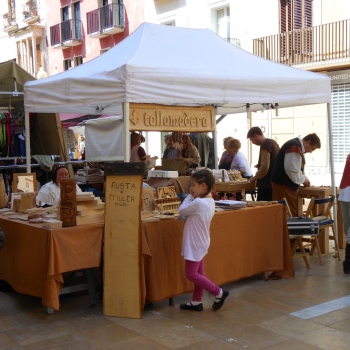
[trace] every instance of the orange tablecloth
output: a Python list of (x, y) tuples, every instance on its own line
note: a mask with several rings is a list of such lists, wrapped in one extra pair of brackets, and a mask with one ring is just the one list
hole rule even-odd
[[(294, 268), (291, 253), (290, 243), (283, 205), (269, 205), (271, 206), (257, 207), (216, 213), (211, 224), (211, 242), (208, 254), (205, 259), (205, 267), (206, 275), (215, 283), (220, 285), (264, 272), (276, 271), (276, 277), (289, 278), (294, 276)], [(184, 260), (181, 254), (183, 223), (175, 219), (149, 223), (142, 223), (141, 230), (142, 254), (142, 274), (143, 289), (142, 293), (143, 301), (156, 302), (185, 293), (193, 291), (193, 285), (186, 279), (184, 271)]]
[(100, 267), (102, 251), (103, 231), (104, 224), (92, 224), (60, 229), (49, 230), (41, 228), (42, 224), (30, 224), (23, 221), (0, 218), (0, 224), (5, 234), (5, 245), (0, 251), (0, 278), (6, 281), (18, 292), (42, 298), (42, 305), (55, 310), (59, 310), (59, 293), (63, 286), (63, 280), (62, 273), (87, 268)]

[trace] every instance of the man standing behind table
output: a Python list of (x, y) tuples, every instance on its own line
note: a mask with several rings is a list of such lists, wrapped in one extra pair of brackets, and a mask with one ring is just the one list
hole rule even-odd
[(311, 153), (318, 148), (321, 148), (321, 143), (319, 137), (314, 133), (306, 135), (303, 139), (299, 136), (286, 142), (281, 148), (277, 155), (271, 174), (271, 181), (273, 192), (273, 200), (280, 200), (286, 198), (293, 216), (298, 216), (297, 201), (298, 190), (302, 183), (305, 187), (310, 187), (310, 182), (304, 173), (305, 160), (304, 153)]
[(263, 135), (262, 130), (258, 127), (252, 127), (248, 132), (247, 136), (254, 145), (260, 146), (259, 157), (257, 166), (256, 166), (258, 170), (255, 175), (248, 180), (251, 182), (257, 181), (258, 192), (257, 199), (259, 201), (272, 201), (272, 197), (271, 174), (275, 159), (280, 149), (279, 145), (277, 144), (275, 140), (267, 138)]

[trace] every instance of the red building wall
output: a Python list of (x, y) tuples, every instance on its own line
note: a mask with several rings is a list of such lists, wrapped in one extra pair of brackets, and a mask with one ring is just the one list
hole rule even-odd
[[(99, 7), (99, 0), (80, 0), (80, 11), (82, 23), (82, 44), (77, 46), (64, 48), (53, 48), (50, 36), (50, 28), (55, 25), (62, 22), (61, 9), (68, 5), (71, 19), (72, 4), (77, 1), (67, 0), (51, 0), (47, 6), (45, 17), (46, 19), (46, 36), (47, 52), (46, 63), (47, 65), (46, 70), (49, 76), (64, 71), (64, 60), (71, 59), (73, 69), (74, 65), (74, 58), (78, 56), (82, 57), (84, 63), (100, 55), (100, 51), (114, 46), (139, 27), (144, 21), (144, 9), (142, 0), (124, 0), (125, 14), (125, 27), (124, 32), (115, 34), (102, 38), (91, 38), (87, 32), (87, 13), (96, 9)], [(108, 0), (109, 5), (113, 0)]]

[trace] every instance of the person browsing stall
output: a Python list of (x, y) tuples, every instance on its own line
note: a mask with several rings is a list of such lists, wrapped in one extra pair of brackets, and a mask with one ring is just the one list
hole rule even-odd
[(182, 251), (181, 254), (185, 260), (185, 272), (186, 278), (194, 284), (194, 291), (191, 302), (180, 304), (180, 309), (184, 310), (203, 311), (202, 297), (205, 290), (212, 294), (215, 298), (212, 308), (216, 310), (220, 309), (223, 305), (225, 300), (229, 294), (228, 290), (222, 289), (209, 280), (205, 275), (204, 266), (204, 258), (208, 251), (210, 244), (210, 224), (215, 212), (215, 204), (211, 194), (215, 181), (214, 177), (210, 170), (200, 170), (191, 175), (191, 182), (190, 193), (185, 199), (178, 209), (179, 215), (186, 219), (183, 235)]
[(219, 169), (231, 170), (231, 165), (233, 158), (233, 156), (228, 152), (229, 142), (229, 141), (233, 139), (234, 138), (230, 136), (223, 139), (223, 144), (225, 151), (223, 152), (218, 165)]
[(347, 157), (341, 181), (339, 186), (340, 190), (338, 201), (340, 202), (341, 208), (342, 217), (344, 226), (344, 230), (346, 237), (346, 241), (345, 258), (343, 262), (343, 270), (345, 274), (350, 274), (350, 153)]
[(300, 185), (304, 185), (306, 187), (310, 187), (310, 181), (304, 173), (305, 162), (304, 153), (311, 153), (315, 150), (321, 148), (321, 143), (319, 137), (314, 133), (306, 135), (303, 139), (299, 136), (284, 143), (277, 155), (271, 174), (271, 182), (273, 193), (273, 200), (281, 200), (285, 197), (286, 198), (293, 216), (298, 216), (297, 198)]
[(174, 146), (173, 135), (169, 134), (167, 135), (165, 135), (164, 140), (167, 146), (163, 154), (163, 158), (172, 159), (173, 159), (177, 158), (178, 150), (178, 148)]
[(248, 180), (251, 182), (257, 182), (258, 191), (257, 198), (258, 201), (272, 201), (272, 197), (271, 174), (275, 159), (277, 155), (280, 148), (276, 141), (272, 139), (267, 138), (263, 135), (262, 130), (258, 127), (252, 127), (248, 132), (247, 136), (254, 145), (260, 146), (259, 156), (258, 163), (255, 167), (258, 169), (255, 175)]
[(146, 161), (146, 159), (150, 158), (150, 156), (147, 156), (145, 151), (143, 147), (139, 145), (146, 140), (139, 133), (133, 132), (131, 134), (131, 151), (130, 160), (131, 162), (135, 162)]
[[(60, 165), (55, 167), (52, 171), (51, 175), (52, 181), (47, 183), (41, 187), (38, 193), (37, 198), (37, 204), (46, 205), (44, 204), (51, 205), (59, 205), (61, 192), (60, 183), (62, 179), (66, 179), (70, 178), (68, 168), (64, 165)], [(76, 184), (77, 192), (82, 192), (80, 188)]]
[(182, 148), (179, 152), (178, 156), (184, 158), (189, 159), (190, 163), (191, 162), (192, 166), (199, 166), (201, 159), (200, 155), (197, 148), (192, 144), (192, 141), (188, 134), (184, 134), (181, 136), (181, 140)]

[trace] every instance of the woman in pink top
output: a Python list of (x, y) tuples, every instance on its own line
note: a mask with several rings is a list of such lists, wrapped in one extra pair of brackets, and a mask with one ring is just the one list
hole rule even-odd
[(203, 311), (202, 297), (204, 289), (215, 296), (216, 300), (211, 307), (215, 310), (220, 309), (230, 292), (220, 288), (205, 277), (204, 266), (204, 258), (208, 251), (210, 243), (210, 224), (215, 212), (215, 203), (210, 193), (215, 181), (212, 173), (208, 170), (200, 170), (191, 175), (191, 184), (190, 193), (186, 198), (179, 208), (179, 213), (181, 217), (185, 217), (186, 221), (183, 234), (182, 253), (185, 259), (185, 270), (186, 278), (194, 283), (194, 293), (191, 301), (180, 305), (180, 309), (185, 310)]

